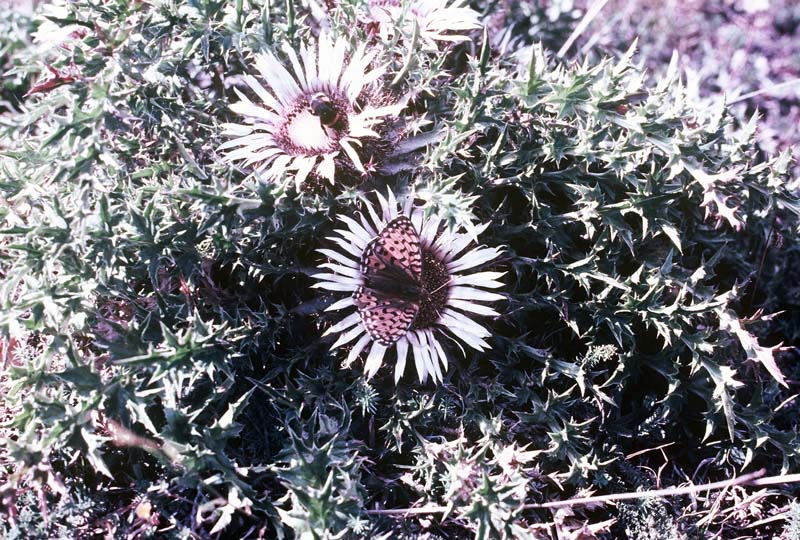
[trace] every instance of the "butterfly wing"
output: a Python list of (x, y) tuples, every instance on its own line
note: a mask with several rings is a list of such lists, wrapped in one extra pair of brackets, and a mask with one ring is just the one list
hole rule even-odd
[(405, 335), (415, 319), (419, 310), (419, 305), (413, 302), (402, 299), (386, 297), (372, 290), (361, 287), (356, 291), (354, 298), (363, 324), (371, 338), (385, 346), (389, 346)]
[(398, 279), (407, 280), (411, 283), (418, 283), (422, 272), (422, 258), (419, 235), (408, 217), (401, 215), (385, 226), (378, 236), (371, 240), (365, 249), (361, 261), (361, 274), (367, 278), (386, 276), (394, 276)]

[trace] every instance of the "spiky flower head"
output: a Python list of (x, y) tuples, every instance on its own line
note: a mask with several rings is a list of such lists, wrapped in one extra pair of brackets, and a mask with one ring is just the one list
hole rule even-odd
[[(368, 379), (375, 376), (391, 348), (396, 352), (395, 381), (399, 381), (405, 369), (409, 350), (414, 360), (419, 380), (423, 383), (429, 375), (436, 381), (441, 381), (449, 364), (442, 338), (447, 337), (458, 345), (462, 343), (481, 352), (487, 348), (488, 329), (472, 320), (472, 316), (497, 316), (498, 312), (483, 303), (501, 300), (504, 296), (488, 291), (502, 287), (498, 280), (504, 272), (474, 270), (495, 260), (501, 254), (497, 248), (473, 246), (475, 236), (446, 228), (443, 218), (435, 214), (428, 216), (408, 196), (400, 206), (391, 190), (386, 198), (378, 193), (379, 207), (366, 203), (367, 214), (360, 214), (357, 220), (345, 215), (339, 218), (343, 228), (335, 230), (336, 235), (328, 239), (340, 249), (319, 249), (330, 261), (320, 266), (328, 271), (314, 276), (320, 281), (315, 287), (350, 294), (326, 309), (334, 312), (354, 310), (327, 330), (326, 334), (340, 334), (332, 349), (347, 345), (351, 347), (343, 365), (348, 366), (364, 351), (368, 351), (364, 369)], [(478, 233), (486, 227), (477, 227)]]
[(254, 94), (256, 102), (235, 88), (240, 101), (231, 105), (231, 109), (243, 117), (243, 123), (225, 123), (226, 134), (234, 138), (221, 145), (225, 160), (246, 167), (254, 167), (257, 174), (267, 181), (293, 180), (298, 190), (310, 176), (333, 183), (342, 168), (356, 174), (367, 174), (365, 160), (369, 167), (391, 152), (382, 136), (382, 126), (387, 118), (398, 114), (400, 105), (389, 102), (387, 94), (381, 91), (377, 83), (384, 73), (384, 67), (369, 68), (376, 53), (367, 51), (364, 44), (348, 55), (349, 44), (343, 39), (335, 40), (323, 33), (315, 46), (302, 46), (298, 53), (287, 46), (284, 51), (291, 65), (291, 73), (272, 52), (256, 54), (254, 62), (264, 84), (252, 75), (246, 74), (243, 79)]
[(438, 48), (435, 42), (440, 41), (458, 43), (470, 40), (469, 31), (481, 28), (480, 17), (477, 12), (465, 6), (466, 2), (462, 0), (415, 0), (408, 2), (400, 0), (369, 0), (369, 17), (379, 25), (381, 35), (386, 38), (397, 30), (399, 25), (410, 32), (416, 24), (421, 42), (428, 48)]

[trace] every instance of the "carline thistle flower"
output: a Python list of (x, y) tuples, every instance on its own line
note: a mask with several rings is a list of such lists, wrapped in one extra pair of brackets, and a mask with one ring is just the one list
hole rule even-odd
[(399, 0), (369, 0), (368, 5), (369, 18), (379, 25), (380, 34), (385, 39), (397, 31), (398, 25), (408, 27), (417, 26), (420, 39), (427, 49), (437, 49), (436, 41), (459, 43), (470, 40), (469, 31), (481, 28), (480, 16), (475, 10), (465, 6), (466, 2), (462, 0), (449, 1), (445, 0), (414, 0), (410, 2)]
[(330, 271), (313, 276), (321, 281), (313, 287), (350, 293), (348, 297), (332, 304), (325, 311), (355, 310), (327, 330), (326, 334), (340, 334), (332, 349), (354, 342), (344, 363), (345, 368), (369, 347), (364, 369), (367, 378), (374, 377), (391, 347), (396, 351), (395, 382), (404, 372), (410, 348), (420, 382), (424, 382), (429, 375), (436, 381), (441, 381), (448, 366), (448, 359), (441, 341), (444, 336), (480, 351), (489, 347), (485, 339), (491, 332), (470, 318), (475, 315), (498, 316), (498, 312), (482, 303), (501, 300), (504, 296), (484, 289), (497, 289), (503, 285), (498, 280), (505, 273), (491, 271), (469, 272), (496, 259), (500, 253), (496, 248), (471, 246), (474, 237), (465, 233), (448, 230), (442, 218), (436, 215), (425, 217), (422, 208), (413, 206), (413, 197), (407, 197), (400, 211), (394, 193), (389, 190), (387, 198), (378, 193), (379, 208), (366, 202), (368, 217), (361, 213), (358, 220), (345, 215), (338, 218), (346, 228), (336, 229), (338, 235), (328, 238), (342, 250), (319, 249), (330, 261), (320, 266)]
[[(375, 54), (362, 45), (348, 57), (346, 40), (335, 40), (323, 33), (315, 46), (302, 46), (298, 54), (287, 46), (285, 52), (291, 64), (292, 74), (284, 67), (274, 54), (267, 52), (255, 55), (255, 64), (266, 86), (251, 75), (244, 75), (244, 80), (261, 103), (256, 104), (243, 93), (235, 89), (240, 101), (231, 105), (230, 109), (244, 117), (244, 122), (224, 124), (225, 134), (234, 137), (218, 148), (225, 153), (224, 160), (248, 167), (254, 166), (256, 173), (268, 181), (278, 181), (282, 178), (292, 177), (298, 191), (309, 176), (333, 183), (339, 169), (346, 168), (355, 173), (366, 175), (370, 167), (391, 153), (392, 145), (378, 132), (386, 117), (396, 116), (402, 107), (398, 104), (387, 104), (387, 95), (379, 90), (375, 83), (384, 75), (385, 67), (369, 68)], [(367, 168), (361, 156), (366, 158)]]

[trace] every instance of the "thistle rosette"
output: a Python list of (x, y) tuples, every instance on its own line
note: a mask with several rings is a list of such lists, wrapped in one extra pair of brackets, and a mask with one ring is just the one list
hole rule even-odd
[(499, 280), (505, 272), (473, 271), (496, 260), (501, 253), (497, 248), (474, 246), (475, 236), (446, 228), (444, 219), (436, 214), (428, 216), (408, 196), (400, 207), (394, 195), (390, 190), (385, 198), (378, 192), (379, 207), (366, 203), (367, 214), (360, 214), (357, 220), (345, 215), (338, 219), (345, 227), (335, 231), (336, 235), (328, 239), (341, 249), (319, 249), (330, 260), (320, 266), (329, 271), (313, 276), (321, 281), (313, 287), (351, 294), (326, 308), (332, 312), (355, 309), (327, 330), (326, 334), (340, 334), (332, 349), (353, 343), (343, 365), (347, 367), (368, 349), (364, 370), (368, 379), (376, 374), (389, 350), (394, 348), (396, 354), (395, 381), (399, 381), (405, 369), (410, 349), (420, 382), (431, 376), (434, 381), (441, 381), (448, 366), (448, 357), (442, 344), (443, 336), (479, 351), (487, 349), (488, 329), (473, 320), (473, 316), (498, 316), (499, 312), (484, 303), (502, 300), (504, 296), (490, 291), (503, 286)]
[(342, 39), (335, 40), (323, 33), (315, 46), (302, 46), (298, 53), (287, 46), (285, 53), (291, 65), (291, 73), (272, 52), (256, 54), (254, 62), (265, 85), (248, 73), (243, 80), (256, 96), (258, 104), (235, 88), (240, 101), (231, 105), (230, 109), (244, 118), (243, 123), (228, 123), (224, 125), (226, 135), (234, 137), (220, 146), (225, 161), (254, 168), (255, 173), (270, 182), (293, 181), (298, 191), (309, 177), (333, 183), (343, 170), (356, 175), (366, 175), (376, 169), (378, 164), (392, 156), (398, 137), (387, 125), (387, 119), (397, 116), (402, 106), (392, 102), (377, 82), (384, 75), (385, 67), (369, 68), (376, 54), (362, 45), (348, 55), (348, 43)]

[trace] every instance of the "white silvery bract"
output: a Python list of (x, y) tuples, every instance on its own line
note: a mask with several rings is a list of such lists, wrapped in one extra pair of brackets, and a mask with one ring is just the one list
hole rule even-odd
[(414, 0), (406, 3), (401, 0), (369, 0), (369, 17), (379, 24), (381, 33), (385, 38), (394, 33), (401, 23), (410, 34), (415, 24), (422, 42), (428, 48), (437, 48), (435, 42), (440, 41), (459, 43), (470, 40), (468, 32), (482, 27), (479, 14), (470, 8), (464, 6), (467, 2), (460, 0)]
[[(480, 351), (487, 349), (488, 329), (473, 320), (475, 316), (499, 316), (498, 311), (484, 304), (504, 299), (502, 295), (490, 291), (503, 286), (498, 280), (505, 272), (477, 271), (479, 267), (496, 260), (501, 252), (496, 248), (475, 246), (475, 235), (448, 229), (443, 218), (436, 215), (425, 217), (423, 209), (413, 204), (413, 197), (409, 196), (399, 204), (390, 189), (386, 197), (377, 194), (379, 205), (366, 204), (366, 213), (357, 217), (341, 216), (338, 220), (343, 227), (335, 230), (336, 235), (328, 238), (338, 249), (319, 249), (330, 261), (321, 265), (326, 271), (314, 276), (319, 282), (313, 286), (331, 291), (349, 293), (348, 297), (334, 303), (325, 311), (348, 313), (325, 334), (340, 334), (332, 349), (346, 345), (350, 348), (343, 366), (349, 366), (362, 352), (368, 351), (364, 368), (367, 378), (374, 377), (390, 350), (394, 349), (396, 360), (394, 378), (398, 382), (405, 369), (409, 353), (413, 357), (420, 382), (431, 376), (434, 381), (441, 381), (448, 365), (445, 336), (459, 347), (461, 343)], [(390, 290), (403, 290), (401, 285), (395, 288), (390, 276), (398, 276), (400, 266), (390, 268), (379, 276), (372, 272), (369, 262), (375, 255), (375, 243), (382, 239), (390, 250), (403, 243), (404, 238), (387, 238), (396, 231), (405, 231), (405, 240), (418, 249), (417, 261), (421, 261), (418, 282), (427, 293), (412, 301), (400, 299), (394, 304), (390, 294), (372, 295), (369, 283), (382, 283)], [(364, 309), (363, 298), (375, 299), (379, 300), (371, 313)], [(390, 339), (381, 339), (379, 333), (383, 330), (390, 334)], [(414, 314), (406, 319), (399, 306)], [(395, 260), (384, 251), (383, 261)], [(476, 228), (476, 234), (486, 229), (484, 225)]]
[[(224, 124), (225, 134), (234, 138), (220, 146), (225, 160), (246, 167), (254, 167), (257, 174), (269, 181), (278, 181), (285, 175), (293, 178), (297, 188), (312, 174), (333, 184), (337, 166), (346, 165), (365, 175), (365, 167), (355, 148), (363, 147), (366, 140), (380, 138), (376, 128), (389, 116), (396, 116), (401, 108), (399, 104), (385, 105), (385, 95), (376, 90), (377, 82), (384, 74), (384, 67), (369, 68), (376, 53), (367, 51), (363, 44), (351, 53), (345, 39), (333, 40), (328, 34), (321, 34), (316, 45), (300, 47), (299, 54), (287, 46), (284, 51), (291, 65), (291, 71), (284, 66), (274, 54), (268, 52), (257, 54), (253, 60), (262, 80), (248, 74), (243, 78), (257, 98), (255, 102), (235, 88), (240, 101), (231, 105), (230, 109), (244, 117), (244, 122)], [(313, 105), (322, 97), (335, 121), (328, 119), (327, 125)]]

